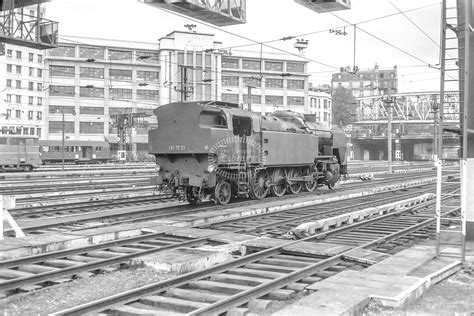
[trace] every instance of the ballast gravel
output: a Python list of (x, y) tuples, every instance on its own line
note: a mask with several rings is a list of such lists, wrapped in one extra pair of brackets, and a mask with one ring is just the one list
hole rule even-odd
[(18, 294), (0, 300), (0, 315), (10, 316), (19, 315), (23, 316), (36, 315), (45, 315), (99, 299), (115, 294), (173, 277), (174, 275), (166, 273), (160, 273), (153, 269), (148, 267), (139, 267), (120, 270), (95, 275), (43, 288), (35, 291)]

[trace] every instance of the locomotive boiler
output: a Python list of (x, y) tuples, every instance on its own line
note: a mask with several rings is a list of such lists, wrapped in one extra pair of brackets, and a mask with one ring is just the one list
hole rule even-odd
[(228, 204), (232, 197), (243, 196), (261, 200), (270, 194), (279, 197), (287, 193), (298, 194), (301, 190), (312, 191), (319, 186), (325, 185), (332, 189), (342, 174), (346, 174), (346, 136), (341, 130), (326, 128), (318, 124), (314, 118), (289, 111), (279, 111), (267, 116), (239, 109), (237, 104), (217, 101), (207, 102), (176, 102), (161, 106), (154, 110), (158, 120), (158, 128), (149, 131), (149, 153), (155, 156), (159, 172), (158, 183), (168, 188), (181, 198), (193, 203), (208, 197), (220, 204)]

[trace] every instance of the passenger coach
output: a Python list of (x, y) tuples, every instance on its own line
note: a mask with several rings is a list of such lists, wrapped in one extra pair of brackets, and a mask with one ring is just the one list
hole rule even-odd
[(0, 169), (4, 171), (9, 170), (17, 170), (30, 171), (42, 164), (40, 156), (38, 141), (38, 137), (25, 135), (5, 134), (0, 134)]

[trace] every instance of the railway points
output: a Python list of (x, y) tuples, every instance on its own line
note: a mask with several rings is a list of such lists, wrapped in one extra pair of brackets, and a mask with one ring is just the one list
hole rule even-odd
[[(126, 267), (133, 270), (147, 265), (168, 273), (184, 275), (226, 264), (243, 255), (251, 255), (266, 250), (254, 246), (266, 239), (290, 243), (288, 232), (302, 223), (318, 222), (318, 229), (309, 229), (308, 232), (322, 234), (327, 238), (318, 247), (333, 243), (326, 233), (359, 223), (376, 219), (394, 212), (396, 208), (404, 209), (431, 197), (426, 193), (434, 191), (432, 170), (425, 166), (389, 174), (381, 174), (371, 181), (366, 181), (366, 189), (356, 189), (361, 182), (356, 175), (345, 184), (342, 179), (338, 190), (321, 190), (296, 197), (288, 195), (283, 198), (269, 198), (257, 204), (253, 201), (239, 201), (225, 207), (204, 204), (197, 208), (184, 208), (182, 203), (169, 201), (161, 204), (162, 213), (154, 205), (134, 206), (134, 198), (129, 199), (130, 206), (123, 205), (128, 199), (115, 201), (118, 206), (109, 205), (107, 210), (97, 210), (67, 215), (67, 205), (51, 211), (50, 219), (43, 218), (24, 220), (19, 219), (28, 235), (21, 243), (15, 243), (13, 238), (7, 238), (0, 251), (4, 256), (0, 264), (0, 270), (5, 273), (0, 283), (0, 290), (7, 300), (15, 299), (17, 293), (45, 290), (51, 286), (60, 287), (72, 280), (85, 277), (93, 280), (94, 276), (105, 271), (112, 275)], [(238, 289), (245, 290), (295, 271), (294, 267), (283, 273), (279, 267), (269, 268), (267, 261), (280, 263), (286, 260), (303, 262), (302, 267), (326, 259), (297, 255), (296, 259), (285, 252), (275, 256), (280, 259), (263, 259), (262, 263), (251, 263), (249, 267), (263, 265), (267, 270), (258, 269), (252, 274), (228, 274), (212, 276), (210, 281), (198, 281), (183, 292), (182, 288), (169, 289), (165, 293), (181, 293), (177, 296), (167, 295), (166, 300), (173, 303), (168, 312), (181, 310), (181, 305), (203, 308), (209, 306), (182, 302), (185, 297), (198, 295), (193, 291), (209, 291), (208, 283), (215, 287), (223, 280), (233, 285), (223, 288), (226, 297), (236, 295)], [(370, 253), (360, 260), (341, 260), (321, 273), (325, 277), (307, 276), (306, 281), (292, 282), (283, 289), (270, 291), (264, 299), (253, 299), (243, 309), (256, 312), (275, 305), (276, 300), (284, 301), (288, 298), (301, 297), (315, 281), (325, 279), (351, 267), (356, 270), (362, 270), (374, 263)], [(423, 240), (432, 235), (432, 228), (420, 228), (400, 242), (383, 247), (382, 243), (376, 248), (388, 258), (395, 246), (405, 248), (414, 241)], [(402, 224), (418, 224), (420, 220), (431, 218), (425, 211), (419, 211), (415, 222), (408, 220)], [(375, 236), (379, 237), (383, 229), (393, 232), (401, 227), (394, 227), (392, 221), (391, 228), (381, 223)], [(358, 234), (354, 233), (342, 239), (367, 241)], [(101, 202), (107, 207), (107, 201), (91, 201), (90, 210), (101, 206), (93, 204)], [(401, 172), (411, 172), (411, 184)], [(126, 305), (122, 309), (134, 311), (141, 303), (132, 308)], [(133, 208), (141, 216), (133, 217)], [(27, 214), (28, 208), (17, 210)], [(218, 298), (209, 293), (203, 296)], [(299, 234), (299, 238), (308, 236)], [(239, 310), (243, 307), (232, 307)]]

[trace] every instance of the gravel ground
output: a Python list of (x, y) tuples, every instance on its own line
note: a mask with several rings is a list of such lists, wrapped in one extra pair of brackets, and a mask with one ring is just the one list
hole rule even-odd
[(75, 280), (71, 282), (64, 283), (48, 287), (35, 291), (21, 294), (0, 300), (0, 315), (19, 315), (23, 316), (34, 315), (45, 315), (118, 293), (172, 277), (174, 275), (161, 273), (151, 268), (145, 267), (141, 267), (115, 271)]
[(465, 315), (474, 315), (474, 273), (472, 269), (466, 269), (465, 271), (461, 271), (449, 278), (433, 286), (419, 299), (403, 308), (397, 309), (390, 309), (381, 307), (371, 303), (362, 314), (367, 316), (382, 315), (396, 316), (401, 315), (407, 316), (416, 315), (454, 315), (458, 316)]

